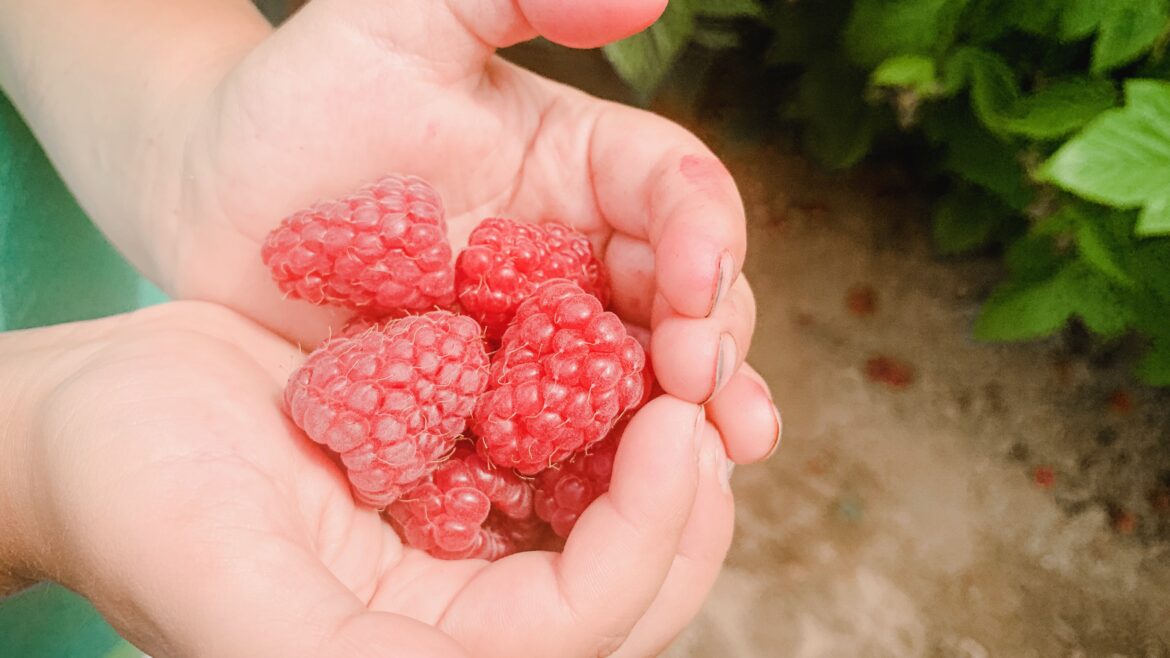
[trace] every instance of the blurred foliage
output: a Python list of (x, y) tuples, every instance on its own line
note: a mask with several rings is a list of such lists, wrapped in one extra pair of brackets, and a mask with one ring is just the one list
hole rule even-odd
[[(933, 235), (940, 254), (1001, 253), (1010, 275), (986, 302), (974, 329), (980, 340), (1028, 340), (1050, 335), (1076, 321), (1104, 340), (1137, 334), (1149, 342), (1139, 373), (1149, 383), (1170, 387), (1170, 60), (1164, 56), (1170, 37), (1170, 0), (672, 0), (664, 17), (647, 31), (604, 49), (615, 70), (645, 99), (650, 99), (685, 51), (696, 49), (717, 52), (727, 75), (709, 75), (705, 84), (721, 102), (744, 107), (768, 103), (772, 124), (798, 135), (806, 152), (830, 169), (845, 169), (867, 160), (897, 158), (922, 175), (924, 188), (934, 193)], [(735, 76), (737, 88), (722, 82)]]

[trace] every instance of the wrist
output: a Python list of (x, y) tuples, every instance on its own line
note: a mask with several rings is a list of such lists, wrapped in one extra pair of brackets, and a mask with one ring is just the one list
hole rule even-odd
[(0, 525), (4, 530), (0, 535), (0, 597), (12, 593), (56, 573), (55, 554), (46, 523), (46, 499), (42, 463), (38, 450), (43, 444), (41, 436), (45, 411), (54, 392), (79, 366), (79, 351), (72, 344), (73, 324), (57, 327), (0, 333)]

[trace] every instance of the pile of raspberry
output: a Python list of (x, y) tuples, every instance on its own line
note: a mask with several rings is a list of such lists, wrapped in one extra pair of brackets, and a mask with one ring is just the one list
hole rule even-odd
[(624, 324), (608, 307), (607, 272), (585, 235), (558, 223), (531, 224), (500, 218), (485, 218), (470, 235), (468, 245), (456, 257), (449, 240), (442, 200), (428, 182), (413, 176), (390, 175), (338, 199), (324, 201), (288, 217), (265, 240), (261, 257), (286, 297), (350, 309), (357, 314), (347, 326), (316, 349), (290, 377), (284, 395), (287, 414), (308, 438), (327, 449), (347, 474), (355, 500), (380, 510), (408, 545), (443, 559), (497, 559), (519, 551), (550, 547), (567, 535), (587, 506), (606, 492), (625, 420), (648, 400), (654, 380), (644, 350), (645, 331)]

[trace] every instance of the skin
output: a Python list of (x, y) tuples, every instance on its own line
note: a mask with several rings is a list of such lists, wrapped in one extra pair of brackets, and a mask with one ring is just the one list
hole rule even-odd
[[(11, 95), (86, 210), (126, 256), (174, 297), (190, 300), (122, 317), (0, 336), (0, 408), (11, 419), (0, 435), (0, 518), (17, 530), (0, 540), (0, 567), (9, 585), (52, 577), (88, 596), (122, 633), (154, 656), (535, 656), (653, 655), (697, 612), (730, 544), (733, 513), (727, 463), (758, 461), (774, 450), (781, 426), (765, 384), (743, 361), (751, 342), (756, 302), (740, 271), (745, 249), (744, 212), (734, 182), (706, 147), (687, 131), (652, 114), (603, 102), (519, 69), (494, 56), (494, 49), (540, 35), (574, 47), (596, 46), (641, 30), (662, 12), (662, 0), (580, 2), (545, 0), (315, 0), (276, 32), (243, 0), (123, 0), (113, 12), (109, 0), (0, 0), (0, 84)], [(430, 179), (444, 198), (455, 246), (487, 215), (566, 221), (589, 235), (611, 271), (616, 312), (650, 329), (655, 371), (667, 395), (647, 406), (629, 426), (616, 464), (613, 488), (583, 515), (563, 554), (532, 553), (493, 563), (436, 561), (404, 547), (373, 511), (354, 505), (341, 473), (280, 414), (278, 392), (302, 353), (341, 324), (344, 314), (282, 298), (258, 259), (259, 244), (279, 218), (322, 197), (341, 194), (392, 170)]]

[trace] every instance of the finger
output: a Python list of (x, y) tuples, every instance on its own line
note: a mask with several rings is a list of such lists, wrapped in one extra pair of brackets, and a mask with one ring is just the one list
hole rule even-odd
[(642, 326), (650, 326), (652, 307), (656, 289), (654, 251), (645, 239), (635, 238), (622, 233), (614, 233), (606, 245), (603, 260), (607, 268), (611, 290), (611, 306), (613, 311), (626, 320)]
[(707, 404), (708, 417), (720, 431), (728, 457), (735, 463), (744, 464), (759, 462), (771, 456), (779, 446), (782, 429), (781, 417), (773, 402), (766, 384), (750, 365), (744, 363), (725, 388)]
[(652, 316), (652, 333), (650, 354), (656, 376), (664, 391), (679, 398), (698, 403), (706, 403), (715, 397), (728, 383), (741, 364), (750, 347), (756, 316), (754, 298), (745, 278), (740, 277), (712, 316), (707, 318), (693, 318), (678, 314), (661, 298), (657, 300)]
[(372, 612), (309, 552), (287, 540), (247, 533), (236, 538), (211, 541), (204, 537), (185, 537), (187, 549), (160, 553), (167, 556), (165, 565), (146, 563), (143, 582), (150, 582), (162, 637), (147, 639), (142, 648), (153, 654), (228, 657), (280, 656), (312, 658), (438, 657), (467, 655), (458, 644), (429, 625), (399, 615)]
[(587, 508), (572, 531), (557, 567), (561, 594), (566, 606), (599, 637), (621, 638), (627, 634), (657, 595), (673, 561), (680, 538), (692, 508), (699, 477), (697, 467), (703, 416), (701, 409), (672, 397), (660, 397), (647, 404), (628, 424), (616, 457), (610, 490)]
[(666, 8), (667, 0), (600, 0), (569, 2), (562, 0), (519, 0), (518, 4), (530, 25), (542, 36), (558, 44), (576, 48), (595, 48), (631, 35), (644, 29), (656, 20)]
[(657, 19), (665, 8), (667, 0), (605, 0), (566, 2), (562, 0), (449, 0), (439, 3), (422, 1), (391, 3), (380, 0), (319, 0), (308, 5), (303, 11), (324, 11), (340, 17), (366, 34), (394, 47), (397, 52), (417, 55), (423, 60), (445, 65), (465, 63), (480, 65), (498, 49), (540, 36), (562, 45), (578, 48), (597, 47), (643, 30)]
[(724, 452), (718, 432), (708, 423), (704, 436), (700, 462), (700, 481), (694, 504), (667, 579), (654, 602), (614, 656), (640, 657), (658, 655), (697, 614), (719, 573), (731, 543), (734, 527), (734, 503), (729, 484), (731, 464)]
[(617, 231), (648, 240), (654, 249), (657, 290), (677, 313), (694, 318), (707, 317), (724, 297), (741, 270), (746, 248), (745, 216), (742, 202), (730, 173), (701, 141), (683, 128), (654, 115), (622, 106), (607, 105), (597, 120), (591, 139), (590, 168), (601, 213)]

